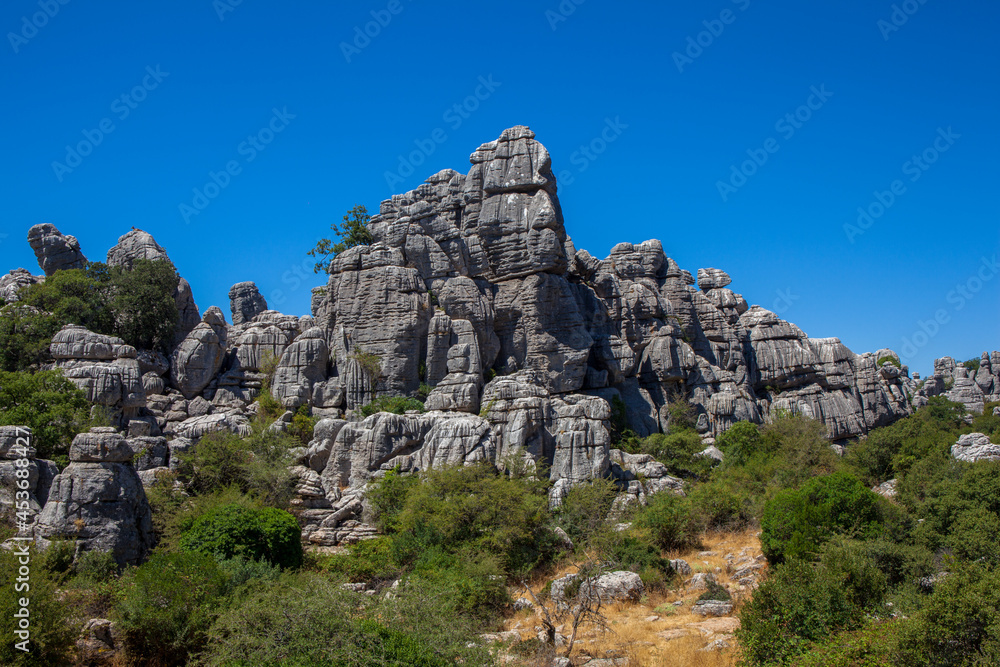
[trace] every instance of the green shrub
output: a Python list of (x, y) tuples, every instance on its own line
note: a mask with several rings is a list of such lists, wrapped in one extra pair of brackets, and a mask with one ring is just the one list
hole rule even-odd
[(596, 479), (587, 483), (574, 486), (568, 493), (555, 513), (558, 525), (565, 531), (577, 546), (586, 544), (595, 533), (607, 524), (607, 518), (619, 490), (612, 480)]
[(381, 536), (374, 539), (360, 541), (348, 547), (348, 553), (334, 555), (325, 560), (323, 567), (327, 572), (342, 574), (351, 582), (371, 582), (379, 580), (387, 580), (393, 577), (398, 571), (392, 559), (392, 539), (386, 536)]
[(756, 520), (754, 499), (745, 489), (730, 485), (727, 480), (721, 479), (695, 485), (688, 495), (695, 523), (706, 529), (715, 529), (735, 531), (744, 529)]
[(673, 427), (670, 434), (653, 434), (639, 442), (624, 442), (623, 447), (631, 453), (642, 453), (649, 454), (666, 466), (672, 474), (685, 478), (706, 479), (717, 462), (707, 457), (694, 457), (705, 448), (700, 436), (695, 430)]
[(159, 349), (167, 353), (171, 348), (179, 319), (179, 312), (174, 295), (180, 279), (174, 267), (169, 261), (138, 259), (133, 262), (131, 269), (112, 267), (108, 271), (111, 290), (110, 308), (114, 315), (113, 331), (127, 343), (141, 349)]
[(109, 581), (118, 575), (119, 569), (112, 552), (94, 550), (84, 552), (79, 555), (74, 566), (74, 570), (77, 576), (91, 582), (100, 583)]
[(660, 549), (645, 536), (641, 534), (626, 534), (606, 528), (600, 535), (599, 539), (595, 539), (594, 545), (601, 560), (615, 569), (628, 570), (639, 574), (647, 588), (666, 587), (672, 580), (675, 574), (669, 560), (662, 557)]
[(776, 567), (743, 606), (740, 612), (741, 627), (736, 634), (742, 650), (742, 660), (745, 665), (787, 664), (797, 655), (804, 651), (809, 642), (819, 641), (838, 631), (849, 630), (859, 627), (864, 618), (863, 610), (853, 604), (840, 576), (827, 570), (823, 564), (816, 565), (797, 560), (791, 560)]
[(835, 534), (875, 537), (881, 528), (880, 497), (869, 490), (854, 476), (842, 471), (810, 480), (801, 489), (782, 491), (766, 504), (761, 521), (761, 546), (764, 554), (772, 564), (781, 562), (787, 558), (807, 558), (812, 556), (821, 544)]
[(979, 370), (981, 362), (981, 358), (978, 357), (971, 359), (961, 363), (971, 374), (975, 374)]
[(301, 530), (295, 517), (282, 510), (269, 507), (255, 509), (233, 504), (220, 507), (200, 516), (181, 537), (180, 543), (183, 550), (213, 555), (222, 561), (239, 556), (253, 560), (263, 559), (282, 568), (298, 568), (302, 562)]
[(227, 579), (227, 589), (232, 590), (251, 582), (256, 584), (267, 581), (274, 581), (280, 578), (282, 571), (280, 567), (264, 559), (254, 560), (242, 556), (239, 556), (219, 562), (219, 567)]
[(309, 406), (301, 406), (293, 417), (292, 423), (289, 428), (290, 435), (299, 439), (302, 444), (306, 445), (311, 441), (315, 426), (319, 419), (318, 417), (309, 416)]
[(380, 396), (360, 408), (361, 416), (367, 417), (380, 412), (387, 412), (397, 414), (403, 414), (408, 411), (415, 410), (422, 412), (424, 411), (424, 404), (418, 400), (414, 398), (398, 396)]
[[(22, 563), (14, 552), (0, 549), (0, 632), (4, 640), (0, 643), (0, 663), (11, 666), (46, 665), (63, 665), (72, 664), (75, 651), (75, 643), (80, 631), (80, 624), (75, 615), (71, 605), (57, 589), (57, 583), (45, 569), (39, 565), (40, 554), (32, 548), (29, 581), (16, 582)], [(14, 645), (23, 639), (14, 633), (19, 629), (19, 619), (13, 615), (21, 610), (20, 598), (29, 598), (30, 639), (27, 646), (28, 652), (21, 651)]]
[[(511, 573), (527, 571), (552, 558), (558, 548), (548, 524), (547, 483), (536, 479), (508, 477), (498, 474), (488, 463), (428, 471), (421, 475), (418, 484), (389, 477), (375, 484), (371, 497), (384, 518), (386, 500), (392, 498), (400, 504), (390, 510), (388, 526), (393, 531), (393, 552), (396, 562), (404, 567), (414, 562), (425, 549), (438, 546), (453, 554), (461, 550), (496, 556), (504, 572)], [(382, 490), (387, 483), (390, 491)]]
[(888, 667), (892, 664), (891, 657), (899, 632), (906, 622), (899, 620), (868, 621), (864, 626), (856, 630), (829, 636), (818, 642), (810, 644), (804, 653), (794, 658), (791, 664), (797, 667)]
[(725, 455), (725, 466), (743, 465), (752, 455), (758, 451), (761, 437), (759, 427), (751, 422), (741, 421), (734, 424), (727, 430), (718, 436), (715, 444)]
[(727, 589), (715, 581), (713, 580), (709, 580), (707, 586), (707, 590), (698, 597), (697, 601), (719, 600), (724, 601), (728, 601), (732, 599), (730, 594)]
[(942, 665), (987, 665), (1000, 663), (1000, 572), (988, 569), (978, 564), (967, 564), (961, 566), (938, 582), (925, 608), (902, 627), (894, 653), (894, 664), (905, 666)]
[(898, 359), (895, 356), (887, 355), (877, 359), (876, 365), (881, 368), (885, 363), (889, 363), (897, 368), (901, 368), (901, 365)]
[(652, 496), (647, 507), (639, 511), (635, 518), (634, 525), (649, 532), (653, 543), (662, 550), (674, 550), (696, 545), (700, 531), (691, 510), (691, 504), (687, 498), (664, 492)]
[(29, 426), (32, 430), (31, 445), (36, 448), (38, 458), (53, 459), (65, 465), (71, 441), (75, 435), (89, 428), (89, 404), (84, 393), (57, 370), (33, 373), (21, 372), (0, 372), (0, 425), (16, 425)]
[(296, 667), (392, 667), (413, 666), (433, 667), (456, 664), (483, 665), (493, 663), (486, 649), (466, 645), (475, 631), (465, 618), (440, 603), (434, 594), (413, 595), (409, 586), (401, 586), (392, 600), (379, 601), (343, 590), (336, 583), (318, 575), (302, 574), (260, 584), (223, 612), (211, 629), (211, 642), (196, 664), (207, 666), (227, 666), (264, 667), (290, 665)]
[(216, 432), (205, 435), (193, 450), (180, 455), (181, 465), (179, 469), (181, 476), (189, 480), (189, 489), (199, 494), (211, 493), (221, 488), (236, 486), (243, 492), (258, 498), (270, 505), (286, 506), (294, 493), (294, 481), (288, 469), (292, 459), (288, 451), (302, 443), (290, 435), (271, 432), (264, 422), (257, 420), (251, 426), (251, 434), (245, 437), (227, 432)]
[(205, 647), (209, 627), (220, 609), (220, 601), (226, 587), (226, 579), (215, 558), (204, 553), (156, 553), (142, 566), (130, 570), (123, 576), (122, 589), (116, 602), (113, 615), (122, 636), (124, 652), (127, 659), (161, 665), (188, 665), (190, 656)]
[(51, 540), (46, 549), (35, 554), (33, 559), (52, 579), (56, 584), (61, 583), (72, 573), (76, 547), (75, 540), (61, 539)]
[(0, 370), (10, 372), (36, 370), (52, 359), (49, 350), (52, 337), (59, 331), (62, 325), (56, 317), (21, 303), (13, 303), (0, 308)]

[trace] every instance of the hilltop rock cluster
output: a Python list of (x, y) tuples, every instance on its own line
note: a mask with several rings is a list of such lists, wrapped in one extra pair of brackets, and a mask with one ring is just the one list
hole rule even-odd
[[(643, 502), (648, 494), (682, 489), (657, 461), (611, 449), (611, 422), (623, 420), (640, 436), (671, 429), (671, 402), (682, 398), (696, 407), (697, 428), (706, 446), (736, 421), (763, 422), (780, 410), (820, 419), (833, 442), (846, 441), (905, 416), (939, 393), (981, 412), (986, 401), (1000, 399), (1000, 353), (985, 354), (974, 376), (948, 358), (939, 360), (934, 376), (919, 383), (890, 349), (856, 355), (836, 338), (809, 338), (802, 330), (733, 291), (728, 273), (704, 267), (692, 275), (667, 256), (659, 240), (617, 244), (605, 260), (576, 249), (565, 228), (549, 154), (527, 127), (517, 126), (473, 152), (468, 174), (444, 169), (414, 190), (387, 199), (369, 225), (375, 243), (348, 249), (331, 260), (327, 284), (313, 291), (311, 315), (298, 317), (271, 310), (253, 282), (239, 282), (229, 291), (231, 323), (217, 306), (200, 315), (189, 284), (182, 278), (174, 296), (181, 315), (171, 355), (133, 348), (116, 339), (68, 325), (51, 342), (55, 363), (94, 403), (109, 408), (122, 435), (103, 431), (79, 437), (70, 467), (38, 488), (40, 537), (69, 534), (80, 517), (96, 532), (87, 538), (104, 545), (114, 542), (121, 561), (133, 561), (147, 540), (148, 511), (139, 481), (153, 482), (156, 470), (176, 466), (174, 453), (196, 447), (200, 437), (215, 431), (246, 433), (264, 382), (287, 411), (283, 423), (304, 406), (321, 419), (295, 466), (305, 539), (324, 546), (362, 538), (371, 530), (362, 523), (364, 483), (388, 469), (423, 470), (449, 464), (489, 461), (500, 468), (522, 460), (544, 464), (554, 482), (551, 501), (556, 504), (575, 483), (606, 475), (619, 481), (625, 502)], [(33, 227), (28, 236), (45, 276), (87, 262), (76, 239), (47, 224)], [(107, 253), (107, 264), (129, 268), (137, 259), (170, 259), (149, 233), (132, 229)], [(355, 410), (382, 395), (417, 396), (423, 382), (431, 388), (422, 413), (359, 415)], [(0, 279), (0, 296), (11, 302), (20, 288), (45, 279), (20, 268)], [(94, 516), (117, 516), (128, 525), (117, 533), (123, 548)]]

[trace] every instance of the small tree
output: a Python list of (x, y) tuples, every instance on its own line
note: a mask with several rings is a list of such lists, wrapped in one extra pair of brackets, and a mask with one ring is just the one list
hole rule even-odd
[(319, 258), (314, 267), (315, 273), (328, 272), (332, 260), (336, 255), (350, 248), (360, 245), (370, 245), (375, 240), (367, 226), (371, 218), (364, 205), (356, 205), (348, 213), (343, 216), (343, 221), (340, 225), (332, 224), (331, 229), (339, 240), (335, 241), (330, 239), (324, 238), (317, 243), (316, 247), (308, 252), (308, 256)]

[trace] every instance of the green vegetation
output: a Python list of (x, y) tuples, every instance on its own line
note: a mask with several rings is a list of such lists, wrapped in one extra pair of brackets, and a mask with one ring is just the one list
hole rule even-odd
[(332, 223), (330, 227), (338, 241), (325, 238), (321, 239), (314, 248), (307, 253), (310, 257), (319, 258), (314, 267), (316, 273), (329, 271), (330, 263), (336, 255), (350, 248), (360, 245), (368, 245), (374, 242), (374, 238), (368, 228), (368, 224), (371, 218), (364, 205), (356, 205), (344, 215), (342, 224)]
[(977, 357), (966, 361), (961, 364), (973, 374), (979, 370), (981, 362), (981, 358)]
[(41, 365), (50, 361), (49, 347), (52, 337), (66, 324), (81, 325), (96, 333), (121, 337), (128, 344), (136, 347), (169, 351), (179, 317), (174, 295), (179, 279), (172, 265), (165, 261), (137, 260), (131, 270), (92, 262), (87, 268), (58, 271), (43, 282), (23, 288), (20, 293), (21, 301), (3, 306), (0, 312), (0, 370), (9, 371), (37, 370)]
[(31, 427), (33, 433), (32, 444), (37, 450), (38, 458), (51, 459), (62, 465), (66, 465), (70, 443), (75, 435), (88, 429), (90, 425), (89, 411), (90, 406), (84, 393), (62, 375), (60, 370), (33, 373), (0, 371), (0, 425), (18, 425)]
[(287, 512), (272, 507), (254, 508), (233, 504), (216, 508), (199, 517), (181, 537), (180, 545), (183, 550), (203, 553), (215, 556), (218, 560), (227, 560), (238, 557), (255, 561), (264, 560), (281, 568), (297, 568), (302, 563), (302, 550), (299, 527), (295, 518)]
[(898, 359), (893, 356), (887, 355), (877, 359), (876, 365), (881, 368), (885, 363), (889, 363), (897, 368), (901, 368), (901, 365)]
[(380, 412), (387, 412), (395, 414), (403, 414), (411, 410), (424, 411), (424, 404), (419, 400), (414, 398), (399, 396), (380, 396), (359, 409), (362, 416), (367, 417)]

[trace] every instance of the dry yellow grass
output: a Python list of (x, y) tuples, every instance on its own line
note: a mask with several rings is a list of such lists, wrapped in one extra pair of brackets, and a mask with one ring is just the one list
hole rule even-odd
[[(715, 619), (692, 614), (690, 610), (701, 591), (687, 592), (680, 586), (672, 591), (648, 594), (640, 603), (618, 603), (601, 608), (610, 626), (610, 631), (604, 633), (592, 626), (581, 626), (571, 656), (575, 664), (583, 664), (587, 658), (629, 657), (629, 667), (663, 666), (729, 667), (735, 664), (735, 643), (730, 636), (739, 623), (735, 616)], [(749, 595), (749, 591), (740, 591), (740, 586), (729, 578), (741, 561), (753, 559), (760, 555), (760, 546), (754, 530), (737, 533), (710, 533), (702, 536), (702, 548), (669, 554), (668, 558), (684, 558), (695, 572), (713, 573), (717, 581), (731, 590), (738, 609), (739, 601)], [(536, 635), (535, 627), (542, 625), (537, 610), (519, 614), (509, 620), (506, 629), (517, 631), (525, 640)], [(536, 596), (548, 580), (576, 571), (576, 566), (569, 565), (543, 579), (530, 582)], [(707, 645), (720, 638), (729, 642), (730, 648), (719, 650), (703, 650)], [(559, 630), (561, 634), (569, 635), (572, 629), (568, 626)], [(730, 553), (735, 558), (725, 559)]]

